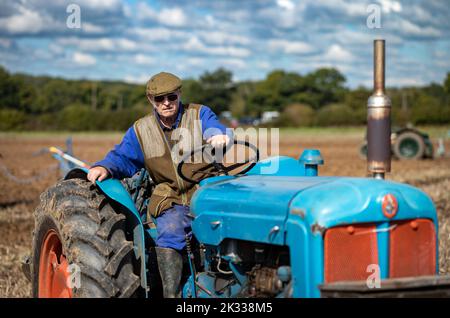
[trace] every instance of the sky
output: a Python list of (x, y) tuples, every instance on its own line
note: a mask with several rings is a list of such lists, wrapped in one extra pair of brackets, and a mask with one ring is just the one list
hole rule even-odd
[[(212, 71), (222, 67), (232, 72), (235, 81), (264, 79), (270, 71), (278, 69), (305, 74), (321, 67), (335, 67), (347, 78), (347, 87), (372, 86), (373, 39), (386, 39), (386, 84), (391, 87), (396, 86), (426, 85), (432, 82), (442, 83), (450, 67), (450, 0), (361, 0), (357, 1), (337, 0), (172, 0), (161, 1), (77, 0), (22, 0), (12, 1), (0, 0), (0, 64), (13, 74), (18, 72), (36, 75), (47, 75), (78, 79), (118, 80), (143, 84), (154, 74), (161, 71), (173, 72), (183, 78), (197, 78), (206, 71)], [(76, 4), (80, 10), (75, 9), (69, 4)]]

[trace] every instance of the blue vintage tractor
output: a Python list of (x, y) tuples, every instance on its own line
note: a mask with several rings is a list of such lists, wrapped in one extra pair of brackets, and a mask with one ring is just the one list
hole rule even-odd
[[(361, 178), (318, 176), (318, 168), (324, 161), (318, 150), (305, 150), (299, 158), (278, 156), (259, 161), (257, 148), (249, 143), (242, 143), (255, 153), (254, 160), (233, 176), (226, 167), (213, 160), (217, 173), (201, 180), (190, 180), (199, 184), (191, 202), (193, 239), (188, 241), (185, 261), (182, 296), (188, 298), (267, 297), (294, 297), (400, 295), (423, 293), (448, 296), (449, 278), (438, 276), (438, 223), (435, 206), (429, 196), (422, 191), (409, 185), (384, 180), (384, 172), (389, 172), (390, 140), (390, 126), (386, 122), (391, 107), (382, 91), (376, 91), (369, 101), (368, 150), (369, 170), (375, 178)], [(34, 297), (162, 297), (158, 267), (171, 264), (158, 264), (155, 251), (156, 219), (147, 219), (147, 199), (153, 188), (153, 183), (144, 170), (127, 180), (108, 179), (93, 186), (86, 178), (87, 169), (81, 167), (69, 170), (64, 179), (41, 194), (41, 203), (36, 210), (31, 262), (31, 277)], [(184, 180), (182, 159), (177, 170)]]
[[(378, 272), (382, 287), (387, 278), (412, 277), (438, 274), (438, 223), (433, 202), (423, 191), (408, 185), (372, 178), (323, 177), (317, 176), (318, 166), (324, 162), (318, 150), (305, 150), (299, 159), (281, 156), (260, 161), (245, 174), (216, 176), (202, 180), (191, 202), (195, 243), (188, 245), (187, 272), (183, 293), (183, 297), (319, 297), (322, 289), (344, 292), (335, 282), (354, 282), (353, 288)], [(32, 279), (34, 296), (51, 297), (105, 297), (160, 296), (161, 292), (154, 245), (157, 233), (152, 220), (146, 220), (146, 198), (153, 185), (145, 171), (123, 181), (108, 179), (94, 186), (86, 181), (86, 168), (77, 168), (70, 171), (63, 180), (41, 195), (41, 203), (36, 212), (36, 227), (33, 240)], [(77, 264), (81, 271), (81, 288), (69, 288), (67, 282), (71, 275), (70, 264)], [(272, 166), (278, 166), (277, 173), (267, 174), (263, 171)], [(400, 282), (388, 280), (390, 286)]]

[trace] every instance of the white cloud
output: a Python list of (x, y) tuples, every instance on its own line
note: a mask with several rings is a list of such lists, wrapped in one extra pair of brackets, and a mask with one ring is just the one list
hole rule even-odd
[(432, 14), (421, 7), (417, 5), (412, 5), (414, 6), (408, 6), (407, 8), (409, 9), (408, 16), (414, 20), (419, 21), (424, 23), (428, 23), (433, 22), (434, 18)]
[(143, 2), (139, 2), (136, 7), (136, 10), (137, 18), (141, 20), (157, 20), (158, 16), (157, 17), (157, 12), (150, 7), (150, 6)]
[(57, 40), (57, 43), (63, 46), (71, 46), (76, 47), (84, 51), (95, 52), (114, 52), (135, 51), (141, 47), (137, 42), (124, 38), (106, 38), (108, 37), (88, 39), (71, 37), (72, 38), (61, 38)]
[(261, 62), (257, 62), (256, 66), (257, 64), (258, 67), (266, 70), (271, 68), (272, 66), (271, 64), (265, 61), (259, 61)]
[(217, 23), (216, 19), (211, 15), (207, 15), (205, 18), (205, 22), (207, 26), (212, 27)]
[(294, 67), (302, 72), (310, 72), (315, 70), (319, 68), (334, 68), (338, 69), (341, 73), (345, 74), (352, 71), (353, 67), (351, 64), (334, 61), (328, 61), (324, 59), (320, 58), (321, 59), (313, 58), (305, 58), (296, 63), (295, 63)]
[(405, 19), (398, 19), (389, 25), (393, 29), (398, 30), (398, 32), (406, 36), (416, 37), (423, 38), (436, 38), (441, 36), (441, 31), (433, 27), (429, 26), (425, 27), (421, 27)]
[(401, 12), (402, 10), (402, 6), (400, 2), (391, 0), (379, 0), (377, 1), (381, 4), (383, 12), (387, 13), (394, 12)]
[(295, 4), (292, 1), (288, 0), (277, 0), (277, 5), (287, 10), (291, 10), (295, 8)]
[(184, 60), (185, 63), (190, 66), (203, 66), (205, 64), (205, 60), (201, 58), (198, 58), (192, 57)]
[(83, 23), (82, 22), (81, 28), (83, 31), (84, 32), (88, 34), (100, 34), (105, 32), (105, 29), (101, 26), (100, 26), (87, 22)]
[(57, 55), (65, 53), (64, 52), (64, 48), (58, 44), (56, 43), (51, 43), (48, 48), (48, 50), (52, 53)]
[(73, 61), (77, 64), (81, 66), (91, 66), (96, 64), (96, 60), (94, 56), (87, 54), (79, 52), (75, 52), (73, 55)]
[(138, 54), (134, 56), (134, 60), (137, 64), (144, 65), (151, 65), (155, 64), (155, 60), (149, 56), (147, 55), (142, 54)]
[(362, 2), (339, 0), (335, 0), (331, 1), (327, 0), (310, 0), (308, 5), (315, 6), (318, 8), (322, 8), (327, 9), (333, 11), (337, 14), (342, 14), (342, 11), (346, 16), (356, 17), (360, 16), (361, 17), (366, 17), (367, 14), (366, 10), (368, 3), (366, 2)]
[(216, 45), (233, 44), (247, 45), (251, 42), (249, 38), (238, 34), (233, 34), (229, 32), (221, 31), (201, 31), (197, 34), (207, 43)]
[(289, 29), (298, 26), (302, 21), (300, 17), (295, 10), (279, 10), (279, 8), (270, 7), (262, 9), (258, 12), (259, 16), (259, 20), (269, 24), (276, 27), (283, 29)]
[(137, 15), (138, 19), (143, 20), (147, 20), (154, 21), (167, 26), (178, 27), (182, 27), (188, 25), (188, 18), (184, 12), (182, 8), (178, 7), (168, 8), (164, 8), (157, 12), (150, 6), (144, 2), (140, 2), (137, 6)]
[(123, 6), (119, 0), (77, 0), (76, 2), (83, 10), (83, 7), (92, 9), (97, 10), (102, 10), (115, 8)]
[(433, 56), (436, 58), (440, 59), (445, 58), (449, 55), (449, 54), (448, 50), (447, 52), (445, 51), (437, 50), (433, 52)]
[(42, 16), (36, 11), (27, 8), (23, 6), (18, 6), (18, 13), (4, 18), (0, 18), (0, 29), (6, 30), (8, 33), (13, 34), (28, 33), (30, 34), (37, 33), (45, 29), (48, 24), (54, 24), (54, 21), (50, 21), (48, 17), (46, 19)]
[(174, 30), (167, 28), (162, 27), (148, 28), (136, 27), (138, 28), (133, 28), (127, 31), (129, 34), (138, 36), (141, 40), (154, 41), (159, 41), (163, 40), (168, 41), (175, 39), (182, 39), (187, 37), (191, 34), (186, 31)]
[(345, 49), (341, 46), (337, 44), (333, 44), (328, 48), (326, 52), (323, 56), (324, 59), (330, 61), (342, 61), (351, 62), (351, 61), (354, 57), (352, 53)]
[(184, 12), (181, 8), (167, 8), (162, 10), (159, 16), (159, 22), (164, 25), (181, 27), (187, 25), (188, 19)]
[(229, 59), (218, 59), (217, 62), (222, 66), (224, 66), (230, 68), (239, 69), (243, 69), (247, 67), (247, 63), (244, 60), (240, 59), (233, 58)]
[(234, 57), (246, 57), (250, 55), (250, 51), (245, 48), (236, 47), (232, 46), (207, 46), (195, 36), (191, 36), (189, 40), (180, 46), (183, 50), (193, 53), (203, 53), (211, 55), (226, 55)]
[[(196, 76), (204, 70), (212, 70), (216, 67), (222, 66), (239, 71), (240, 78), (263, 78), (269, 69), (280, 68), (295, 71), (310, 71), (323, 66), (336, 67), (347, 75), (349, 84), (356, 85), (371, 77), (372, 39), (380, 37), (386, 39), (390, 65), (389, 70), (391, 78), (399, 78), (401, 83), (408, 83), (407, 78), (416, 76), (410, 72), (410, 65), (426, 65), (430, 73), (425, 76), (420, 71), (422, 81), (427, 82), (437, 79), (448, 67), (449, 19), (449, 8), (444, 1), (415, 0), (407, 5), (402, 0), (365, 0), (361, 1), (341, 0), (277, 0), (262, 4), (256, 1), (201, 1), (202, 7), (178, 0), (170, 3), (159, 1), (156, 7), (155, 2), (108, 0), (80, 0), (74, 1), (81, 6), (82, 30), (71, 30), (66, 27), (65, 1), (21, 0), (13, 2), (0, 1), (0, 59), (7, 68), (13, 70), (27, 70), (27, 57), (33, 62), (30, 72), (41, 70), (60, 75), (68, 62), (74, 69), (79, 65), (92, 65), (101, 63), (109, 67), (99, 69), (96, 73), (119, 78), (128, 75), (128, 81), (145, 83), (143, 76), (131, 76), (136, 66), (183, 67), (185, 76)], [(382, 9), (382, 29), (366, 28), (367, 6), (371, 3), (377, 3)], [(93, 75), (88, 68), (80, 68), (79, 74)]]
[(386, 79), (386, 82), (387, 86), (393, 86), (397, 87), (408, 86), (421, 86), (425, 84), (424, 80), (419, 76), (417, 77), (391, 77)]
[(149, 79), (149, 75), (143, 74), (139, 75), (127, 75), (122, 79), (126, 82), (134, 84), (145, 84)]
[(308, 54), (314, 51), (315, 50), (313, 46), (307, 43), (298, 41), (290, 41), (282, 39), (279, 39), (275, 40), (271, 40), (268, 42), (268, 46), (270, 50), (277, 51), (281, 51), (287, 54)]

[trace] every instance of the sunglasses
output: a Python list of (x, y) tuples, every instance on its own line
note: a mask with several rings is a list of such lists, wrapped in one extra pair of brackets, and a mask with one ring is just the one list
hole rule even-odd
[(154, 101), (159, 103), (163, 102), (167, 97), (168, 101), (172, 102), (178, 99), (178, 95), (176, 94), (167, 94), (169, 95), (156, 96), (154, 97)]

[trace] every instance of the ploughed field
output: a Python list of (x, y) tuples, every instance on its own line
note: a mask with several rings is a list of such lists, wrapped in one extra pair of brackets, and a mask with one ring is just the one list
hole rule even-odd
[[(31, 237), (34, 225), (33, 212), (39, 201), (39, 194), (56, 182), (60, 177), (56, 162), (49, 153), (36, 156), (32, 155), (45, 147), (56, 146), (65, 149), (65, 138), (70, 134), (36, 134), (29, 133), (25, 134), (0, 134), (0, 297), (30, 297), (31, 287), (21, 271), (20, 260), (31, 251)], [(366, 175), (366, 161), (360, 158), (358, 150), (365, 132), (361, 129), (353, 131), (325, 130), (317, 134), (315, 130), (307, 131), (281, 131), (279, 154), (297, 158), (305, 148), (315, 148), (320, 150), (325, 160), (325, 165), (320, 167), (319, 174), (333, 176), (357, 176), (362, 177)], [(438, 210), (439, 215), (440, 239), (440, 272), (450, 274), (450, 157), (432, 160), (410, 161), (392, 161), (392, 171), (386, 178), (397, 181), (405, 182), (420, 188), (431, 196)], [(75, 155), (82, 160), (92, 163), (102, 158), (106, 152), (121, 140), (121, 134), (117, 133), (73, 134), (73, 144)], [(450, 152), (450, 140), (445, 140), (448, 155)], [(432, 137), (433, 143), (437, 147), (437, 139)], [(7, 174), (5, 167), (15, 178)]]

